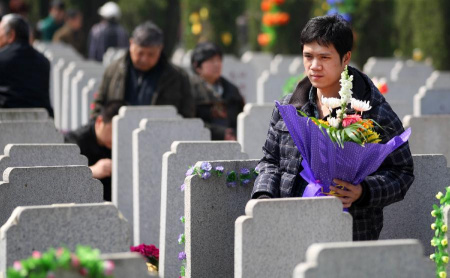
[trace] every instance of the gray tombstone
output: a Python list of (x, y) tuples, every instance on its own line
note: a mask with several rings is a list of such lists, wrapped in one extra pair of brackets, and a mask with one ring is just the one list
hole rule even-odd
[(403, 200), (390, 205), (384, 208), (384, 224), (380, 235), (380, 239), (399, 239), (410, 238), (419, 240), (423, 246), (427, 255), (433, 253), (433, 248), (430, 243), (434, 233), (429, 227), (434, 220), (430, 213), (432, 209), (432, 205), (436, 203), (435, 195), (440, 191), (444, 191), (446, 186), (450, 184), (450, 174), (445, 157), (442, 155), (413, 155), (415, 172), (414, 170), (415, 179)]
[(246, 104), (243, 111), (238, 115), (237, 124), (237, 140), (241, 145), (244, 152), (248, 154), (250, 158), (261, 159), (263, 155), (262, 148), (266, 139), (274, 106), (273, 104)]
[(0, 225), (4, 224), (11, 214), (14, 209), (18, 206), (48, 205), (58, 203), (90, 203), (103, 201), (103, 187), (101, 182), (93, 178), (91, 170), (86, 166), (56, 166), (52, 167), (27, 167), (7, 168), (3, 174), (3, 182), (0, 183)]
[(44, 206), (37, 206), (17, 207), (8, 220), (0, 229), (0, 272), (5, 270), (7, 266), (11, 266), (14, 261), (28, 258), (35, 250), (43, 252), (52, 247), (57, 248), (63, 246), (73, 250), (79, 245), (87, 245), (97, 249), (104, 253), (127, 252), (131, 243), (129, 230), (126, 221), (117, 208), (112, 203), (94, 203), (92, 204), (60, 204)]
[(403, 125), (406, 127), (411, 127), (412, 132), (409, 141), (410, 149), (413, 154), (444, 154), (447, 159), (447, 163), (450, 167), (450, 144), (448, 144), (448, 139), (450, 136), (450, 115), (426, 115), (421, 117), (406, 116), (403, 120)]
[(438, 89), (430, 88), (425, 87), (427, 86), (422, 86), (419, 91), (414, 97), (413, 102), (413, 115), (417, 117), (424, 115), (446, 114), (450, 114), (450, 88), (436, 88)]
[(396, 63), (400, 61), (399, 59), (395, 58), (370, 57), (365, 64), (363, 68), (364, 73), (371, 77), (385, 78), (389, 78), (390, 74)]
[(140, 124), (140, 128), (133, 131), (133, 141), (132, 145), (133, 153), (133, 212), (134, 222), (133, 220), (134, 243), (139, 244), (143, 242), (147, 244), (154, 244), (159, 242), (160, 222), (162, 158), (164, 153), (170, 150), (171, 142), (178, 141), (199, 141), (210, 140), (211, 136), (209, 130), (204, 127), (204, 122), (200, 119), (143, 119)]
[(256, 103), (261, 104), (269, 103), (273, 103), (276, 101), (281, 99), (283, 94), (283, 87), (288, 79), (292, 76), (288, 73), (271, 74), (267, 69), (260, 75), (257, 81), (257, 99)]
[[(186, 278), (197, 277), (233, 277), (234, 270), (234, 228), (236, 219), (240, 216), (245, 215), (245, 206), (250, 198), (254, 180), (245, 185), (239, 183), (234, 187), (228, 187), (226, 173), (232, 171), (239, 173), (242, 168), (252, 169), (256, 167), (258, 160), (237, 160), (233, 161), (215, 161), (211, 162), (212, 167), (223, 166), (225, 175), (219, 177), (212, 175), (209, 179), (204, 180), (198, 176), (189, 176), (185, 181), (185, 250), (187, 258), (186, 263)], [(200, 166), (201, 162), (196, 163)]]
[(434, 71), (431, 75), (427, 80), (426, 83), (426, 87), (430, 89), (450, 89), (450, 72), (448, 71)]
[(17, 121), (38, 120), (48, 120), (49, 116), (47, 110), (43, 108), (7, 108), (5, 109), (0, 109), (0, 121)]
[(352, 241), (352, 218), (350, 214), (343, 211), (342, 202), (336, 197), (318, 197), (316, 198), (294, 198), (263, 200), (252, 200), (247, 203), (245, 216), (241, 216), (236, 220), (235, 237), (235, 264), (234, 277), (238, 278), (265, 277), (289, 277), (296, 265), (304, 260), (306, 250), (312, 243), (325, 242)]
[(172, 106), (129, 106), (125, 107), (121, 107), (118, 115), (113, 118), (112, 123), (112, 130), (113, 134), (112, 145), (112, 201), (120, 210), (128, 221), (132, 230), (133, 224), (133, 177), (132, 144), (132, 132), (139, 127), (139, 123), (141, 119), (148, 118), (158, 119), (159, 118), (181, 118), (177, 114), (176, 108)]
[(63, 143), (64, 141), (63, 135), (57, 131), (54, 124), (52, 120), (48, 120), (46, 121), (18, 121), (0, 122), (0, 149), (4, 149), (5, 146), (12, 143), (17, 144), (40, 143)]
[(100, 255), (100, 259), (112, 261), (114, 264), (114, 271), (113, 273), (114, 277), (119, 277), (142, 278), (148, 277), (150, 276), (147, 269), (146, 265), (146, 261), (143, 256), (137, 253), (132, 253), (128, 252), (124, 253), (104, 254)]
[(99, 80), (95, 79), (96, 78), (92, 78), (88, 81), (87, 85), (82, 88), (81, 93), (81, 113), (80, 111), (81, 116), (80, 117), (81, 125), (85, 125), (88, 123), (90, 116), (94, 99), (100, 84)]
[(0, 173), (3, 173), (6, 168), (11, 167), (22, 167), (45, 166), (81, 165), (88, 166), (88, 161), (86, 157), (80, 154), (80, 148), (75, 144), (8, 144), (5, 148), (4, 155), (0, 156)]
[(299, 264), (295, 269), (293, 278), (320, 278), (324, 277), (343, 278), (370, 278), (374, 277), (381, 278), (417, 278), (434, 277), (434, 267), (432, 262), (427, 258), (423, 256), (423, 249), (420, 243), (416, 240), (394, 240), (351, 242), (317, 243), (310, 246), (306, 254), (306, 262)]
[(230, 58), (225, 58), (223, 62), (223, 67), (222, 72), (224, 77), (228, 79), (239, 88), (239, 90), (242, 95), (247, 103), (256, 103), (256, 84), (257, 76), (255, 71), (253, 65), (244, 63), (236, 59)]
[(241, 152), (241, 145), (237, 142), (203, 141), (192, 142), (180, 141), (172, 142), (171, 151), (164, 154), (162, 161), (161, 206), (160, 233), (159, 248), (160, 248), (159, 273), (161, 277), (178, 277), (180, 266), (178, 256), (179, 252), (183, 251), (181, 246), (177, 242), (178, 236), (182, 231), (180, 222), (180, 218), (184, 213), (184, 195), (180, 190), (180, 186), (183, 182), (185, 178), (185, 174), (189, 166), (195, 165), (196, 161), (243, 159), (248, 159), (248, 154)]

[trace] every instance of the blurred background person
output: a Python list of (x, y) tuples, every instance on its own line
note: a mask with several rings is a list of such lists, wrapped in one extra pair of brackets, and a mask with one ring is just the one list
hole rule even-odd
[(56, 31), (64, 25), (65, 13), (65, 6), (64, 2), (58, 0), (54, 0), (50, 5), (50, 9), (48, 17), (39, 21), (37, 25), (37, 29), (40, 34), (40, 39), (47, 42), (52, 41), (54, 35)]
[(244, 104), (244, 100), (237, 87), (222, 76), (222, 51), (216, 44), (209, 42), (205, 42), (197, 45), (193, 51), (191, 58), (191, 66), (195, 74), (191, 76), (192, 93), (194, 97), (196, 105), (196, 116), (202, 119), (207, 127), (211, 130), (212, 140), (236, 140), (237, 115), (243, 111)]
[(121, 12), (119, 6), (113, 2), (107, 2), (99, 9), (98, 13), (102, 18), (101, 22), (93, 26), (90, 32), (89, 37), (88, 58), (102, 62), (104, 53), (111, 47), (118, 48), (128, 48), (129, 44), (129, 37), (127, 32), (122, 25), (119, 24), (119, 20), (121, 16)]
[(21, 16), (16, 14), (8, 14), (3, 17), (0, 26), (0, 108), (45, 108), (51, 117), (53, 117), (53, 110), (50, 103), (49, 88), (50, 68), (50, 64), (46, 57), (32, 47), (29, 42), (30, 34), (29, 26), (25, 19)]
[(83, 17), (80, 11), (73, 9), (69, 9), (66, 14), (66, 21), (65, 25), (56, 32), (53, 37), (53, 42), (62, 42), (66, 44), (70, 45), (76, 49), (79, 53), (86, 57), (86, 39), (84, 34), (82, 30), (83, 24)]

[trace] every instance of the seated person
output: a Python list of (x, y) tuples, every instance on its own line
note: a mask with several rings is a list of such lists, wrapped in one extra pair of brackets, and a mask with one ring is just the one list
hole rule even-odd
[(111, 201), (111, 173), (112, 163), (111, 159), (112, 137), (112, 118), (119, 113), (118, 112), (121, 106), (125, 105), (125, 102), (116, 100), (108, 102), (103, 108), (100, 115), (95, 120), (80, 128), (65, 135), (65, 142), (77, 144), (80, 148), (80, 152), (88, 158), (88, 164), (93, 174), (93, 177), (100, 180), (103, 184), (104, 188), (104, 201)]
[(196, 116), (202, 119), (207, 127), (211, 130), (212, 140), (236, 140), (237, 115), (243, 111), (244, 104), (244, 99), (241, 95), (237, 87), (221, 76), (222, 68), (222, 50), (216, 45), (209, 42), (205, 42), (197, 45), (192, 54), (191, 61), (192, 68), (195, 74), (191, 78), (192, 91), (196, 104)]

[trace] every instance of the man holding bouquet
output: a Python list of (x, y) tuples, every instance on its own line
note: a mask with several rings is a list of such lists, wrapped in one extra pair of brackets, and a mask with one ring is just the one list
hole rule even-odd
[[(345, 126), (345, 123), (335, 122), (344, 113), (352, 118), (361, 117), (348, 107), (345, 111), (333, 109), (332, 101), (342, 101), (341, 73), (345, 72), (350, 61), (353, 42), (353, 35), (350, 24), (337, 14), (312, 18), (301, 32), (301, 45), (306, 77), (298, 85), (293, 93), (283, 98), (280, 105), (292, 105), (304, 115), (326, 121), (332, 126)], [(414, 179), (412, 158), (408, 142), (400, 145), (386, 157), (376, 171), (368, 175), (357, 185), (342, 179), (334, 178), (329, 188), (342, 202), (353, 218), (353, 240), (377, 240), (383, 225), (383, 207), (403, 199)], [(303, 158), (280, 112), (279, 106), (273, 112), (267, 138), (263, 148), (264, 155), (258, 166), (260, 173), (254, 185), (252, 195), (253, 199), (296, 197), (302, 197), (308, 184), (299, 173), (303, 170), (302, 162)], [(353, 109), (353, 101), (367, 106), (361, 110), (362, 119), (371, 119), (382, 127), (374, 127), (381, 140), (380, 144), (384, 144), (401, 135), (404, 131), (401, 121), (372, 82), (366, 75), (354, 68), (348, 67), (348, 75), (352, 76), (350, 84), (354, 90), (347, 89), (353, 95), (352, 102)], [(343, 108), (348, 104), (346, 99)]]

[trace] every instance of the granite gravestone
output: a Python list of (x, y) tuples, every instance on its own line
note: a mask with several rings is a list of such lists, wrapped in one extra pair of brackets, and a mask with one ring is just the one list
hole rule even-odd
[(246, 104), (243, 111), (238, 115), (237, 124), (237, 140), (241, 145), (244, 152), (248, 154), (250, 158), (261, 159), (263, 156), (262, 148), (265, 143), (270, 123), (272, 113), (274, 106), (273, 104)]
[(133, 220), (134, 243), (137, 244), (144, 242), (148, 244), (154, 244), (159, 242), (160, 222), (161, 190), (162, 156), (165, 152), (169, 151), (173, 141), (192, 141), (196, 140), (201, 141), (210, 140), (210, 131), (204, 127), (204, 122), (200, 119), (143, 119), (140, 124), (140, 128), (133, 131), (133, 209), (134, 222)]
[(175, 277), (179, 274), (180, 264), (178, 258), (179, 252), (183, 251), (183, 247), (179, 245), (177, 239), (182, 230), (180, 222), (180, 218), (184, 213), (184, 193), (180, 191), (180, 186), (183, 182), (185, 178), (185, 174), (189, 166), (195, 165), (196, 161), (242, 159), (248, 159), (248, 154), (241, 152), (241, 145), (237, 142), (205, 141), (190, 142), (184, 141), (177, 141), (172, 143), (171, 150), (163, 155), (162, 163), (161, 204), (160, 234), (159, 247), (160, 251), (159, 268), (159, 273), (161, 277)]
[(80, 150), (78, 146), (74, 144), (8, 144), (5, 148), (4, 155), (0, 156), (0, 173), (3, 173), (6, 168), (11, 167), (21, 167), (44, 166), (54, 166), (77, 165), (81, 165), (88, 166), (88, 161), (86, 157), (80, 154)]
[(139, 127), (139, 122), (145, 118), (181, 118), (177, 114), (176, 108), (172, 106), (128, 106), (126, 107), (121, 107), (118, 115), (113, 118), (112, 123), (113, 134), (112, 145), (112, 201), (119, 209), (128, 221), (132, 230), (133, 224), (133, 184), (132, 143), (132, 134), (133, 130)]
[[(233, 161), (212, 161), (211, 165), (214, 170), (218, 165), (224, 167), (224, 174), (220, 177), (214, 175), (205, 180), (196, 175), (187, 177), (185, 181), (185, 250), (187, 258), (186, 263), (186, 278), (197, 277), (233, 277), (234, 269), (234, 228), (236, 219), (240, 216), (245, 215), (245, 206), (250, 197), (254, 181), (254, 177), (247, 185), (237, 181), (235, 186), (229, 186), (227, 180), (227, 173), (233, 171), (238, 175), (244, 167), (250, 170), (256, 167), (258, 160), (237, 160)], [(195, 165), (200, 166), (201, 161)]]
[(44, 252), (50, 248), (67, 247), (73, 251), (77, 245), (87, 245), (97, 249), (104, 253), (127, 252), (131, 243), (130, 232), (125, 219), (114, 205), (110, 203), (92, 204), (60, 204), (44, 206), (37, 206), (17, 207), (8, 220), (0, 229), (0, 272), (5, 270), (7, 266), (11, 266), (14, 261), (27, 258), (34, 250)]
[(50, 205), (57, 203), (94, 203), (103, 201), (103, 188), (102, 184), (99, 180), (92, 178), (92, 171), (86, 166), (57, 166), (53, 167), (27, 167), (7, 168), (3, 174), (3, 182), (0, 183), (0, 225), (4, 224), (16, 207), (21, 206)]
[(295, 269), (294, 274), (294, 278), (319, 278), (323, 277), (346, 278), (369, 278), (373, 277), (382, 278), (416, 278), (435, 277), (433, 263), (423, 255), (423, 249), (419, 241), (407, 239), (409, 240), (394, 240), (351, 242), (317, 243), (310, 246), (306, 254), (306, 262), (299, 264)]
[(316, 198), (292, 198), (265, 200), (252, 200), (247, 203), (245, 216), (241, 216), (236, 220), (235, 233), (235, 264), (234, 277), (238, 278), (265, 277), (289, 277), (296, 265), (304, 260), (306, 250), (312, 243), (325, 242), (352, 241), (352, 218), (350, 214), (343, 211), (342, 202), (336, 197), (318, 197)]
[(0, 121), (26, 121), (30, 120), (35, 121), (40, 120), (44, 121), (49, 119), (49, 116), (47, 110), (43, 108), (9, 108), (5, 109), (0, 109)]

